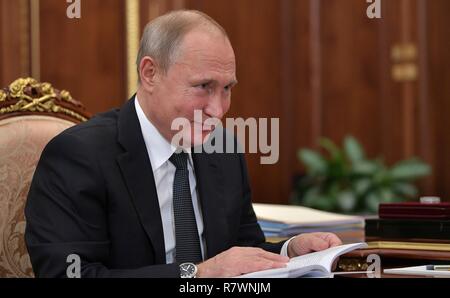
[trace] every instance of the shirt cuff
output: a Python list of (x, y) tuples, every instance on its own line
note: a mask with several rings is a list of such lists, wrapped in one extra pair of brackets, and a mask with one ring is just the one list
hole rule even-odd
[(288, 246), (291, 240), (295, 238), (297, 236), (293, 236), (295, 237), (292, 237), (286, 241), (283, 245), (281, 250), (280, 255), (289, 257), (288, 252)]

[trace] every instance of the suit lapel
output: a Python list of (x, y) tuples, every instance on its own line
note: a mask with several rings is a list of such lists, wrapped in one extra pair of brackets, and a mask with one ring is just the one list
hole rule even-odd
[(117, 160), (138, 215), (141, 223), (153, 246), (155, 255), (155, 261), (158, 265), (166, 263), (164, 238), (163, 231), (162, 222), (156, 188), (152, 169), (141, 131), (139, 121), (135, 109), (134, 98), (127, 102), (120, 112), (118, 126), (119, 143), (123, 146), (126, 152), (117, 156)]
[(226, 242), (225, 240), (227, 235), (225, 233), (227, 224), (224, 216), (223, 207), (223, 193), (221, 179), (222, 174), (216, 160), (214, 159), (212, 154), (202, 153), (194, 153), (193, 158), (198, 192), (202, 208), (202, 213), (204, 225), (204, 233), (206, 241), (207, 255), (207, 259), (224, 250)]

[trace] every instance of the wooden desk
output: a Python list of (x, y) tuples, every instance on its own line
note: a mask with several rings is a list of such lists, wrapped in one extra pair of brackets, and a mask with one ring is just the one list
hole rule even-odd
[[(337, 271), (343, 271), (347, 272), (352, 271), (366, 271), (370, 265), (367, 261), (367, 255), (375, 254), (380, 256), (381, 262), (382, 278), (434, 278), (429, 276), (409, 275), (384, 274), (382, 270), (387, 269), (434, 264), (450, 264), (450, 259), (447, 253), (427, 251), (414, 251), (387, 249), (367, 249), (363, 250), (356, 250), (342, 256), (340, 258)], [(336, 278), (367, 278), (367, 274), (347, 274), (345, 275), (337, 275)]]

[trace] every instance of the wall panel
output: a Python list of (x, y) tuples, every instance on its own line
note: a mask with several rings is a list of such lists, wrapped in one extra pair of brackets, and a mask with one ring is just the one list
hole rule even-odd
[(124, 22), (124, 2), (120, 0), (110, 0), (106, 1), (98, 0), (81, 1), (81, 19), (70, 19), (66, 17), (67, 2), (58, 0), (40, 0), (41, 64), (41, 80), (51, 82), (55, 87), (69, 90), (73, 96), (84, 103), (89, 111), (95, 113), (119, 106), (127, 99), (126, 88), (126, 76)]
[[(450, 8), (450, 2), (446, 0), (395, 0), (383, 1), (382, 20), (369, 20), (366, 15), (367, 2), (360, 0), (139, 0), (139, 29), (140, 33), (148, 21), (172, 9), (188, 8), (201, 10), (213, 17), (227, 30), (236, 53), (239, 83), (233, 93), (232, 106), (228, 117), (280, 118), (280, 161), (274, 165), (260, 165), (259, 155), (247, 154), (255, 202), (288, 203), (294, 177), (305, 172), (297, 158), (297, 150), (303, 147), (317, 147), (318, 137), (326, 136), (340, 143), (345, 135), (352, 134), (361, 141), (370, 157), (381, 156), (390, 164), (405, 157), (420, 156), (434, 166), (434, 175), (421, 183), (422, 193), (439, 195), (446, 199), (450, 198), (450, 137), (448, 133), (450, 106), (450, 62), (448, 52), (450, 45), (450, 22), (446, 15)], [(51, 82), (55, 87), (69, 90), (74, 97), (84, 102), (90, 111), (95, 113), (121, 105), (127, 98), (127, 58), (126, 13), (124, 0), (82, 0), (82, 19), (68, 19), (66, 15), (67, 2), (59, 0), (39, 0), (39, 26), (36, 30), (29, 0), (0, 0), (0, 82), (3, 87), (19, 76), (27, 76), (38, 71), (41, 80)], [(412, 43), (418, 54), (408, 62), (418, 67), (418, 76), (410, 80), (394, 80), (391, 73), (394, 65), (405, 63), (392, 58), (392, 48)], [(32, 32), (39, 32), (38, 53), (33, 47)], [(36, 62), (32, 55), (37, 53), (40, 57)]]

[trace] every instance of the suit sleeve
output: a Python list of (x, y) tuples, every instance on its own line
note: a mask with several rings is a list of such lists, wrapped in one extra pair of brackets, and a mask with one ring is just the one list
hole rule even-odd
[(251, 198), (251, 191), (248, 177), (248, 173), (245, 158), (243, 154), (240, 154), (240, 158), (241, 170), (243, 182), (243, 205), (241, 217), (241, 223), (239, 232), (238, 245), (241, 246), (249, 246), (260, 247), (268, 251), (279, 254), (283, 245), (285, 241), (277, 243), (271, 243), (267, 242), (258, 222), (255, 213), (253, 209)]
[(67, 260), (68, 256), (72, 254), (79, 255), (81, 262), (81, 277), (179, 277), (179, 269), (177, 264), (150, 266), (127, 270), (108, 269), (107, 265), (110, 251), (110, 244), (107, 226), (107, 208), (106, 183), (96, 160), (96, 152), (76, 136), (66, 132), (56, 137), (47, 145), (42, 154), (33, 178), (25, 209), (26, 224), (25, 240), (36, 277), (66, 277), (66, 270), (70, 264)]

